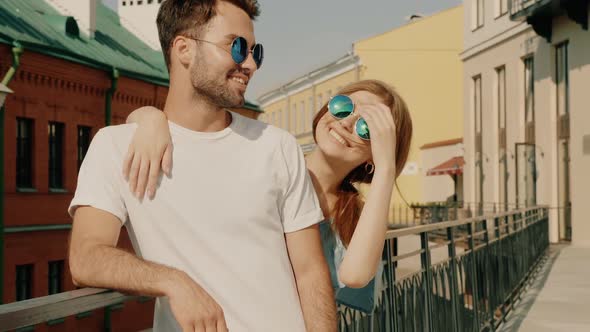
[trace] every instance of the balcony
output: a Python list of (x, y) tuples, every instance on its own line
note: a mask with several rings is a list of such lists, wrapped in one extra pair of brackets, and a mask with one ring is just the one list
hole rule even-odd
[(510, 19), (514, 21), (525, 21), (531, 25), (536, 33), (544, 38), (551, 43), (553, 19), (554, 17), (566, 14), (572, 20), (580, 25), (584, 30), (588, 30), (588, 6), (589, 0), (509, 0)]
[[(494, 330), (504, 321), (525, 288), (524, 286), (543, 261), (549, 247), (548, 230), (548, 209), (543, 206), (497, 214), (492, 214), (456, 221), (447, 221), (388, 231), (383, 257), (384, 273), (379, 277), (382, 286), (377, 289), (376, 303), (370, 313), (364, 313), (343, 305), (338, 306), (340, 331), (467, 331)], [(7, 304), (0, 306), (0, 331), (10, 330), (40, 324), (100, 308), (108, 308), (136, 298), (109, 290), (87, 288), (64, 293)], [(112, 327), (105, 325), (103, 330), (110, 331)]]

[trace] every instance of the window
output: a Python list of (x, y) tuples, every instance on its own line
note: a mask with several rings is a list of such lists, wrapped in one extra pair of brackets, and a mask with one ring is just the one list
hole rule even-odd
[(305, 105), (305, 101), (301, 101), (300, 103), (300, 107), (299, 112), (300, 124), (301, 132), (306, 132), (307, 124), (307, 120), (305, 116), (306, 114)]
[(557, 106), (558, 116), (566, 115), (569, 114), (569, 102), (568, 98), (569, 94), (568, 50), (568, 42), (556, 46), (556, 75), (557, 97)]
[(571, 214), (572, 204), (571, 184), (572, 180), (571, 171), (571, 148), (570, 137), (569, 82), (568, 43), (567, 41), (556, 46), (555, 51), (556, 69), (555, 73), (557, 105), (557, 147), (558, 199), (559, 238), (571, 241), (572, 231), (572, 218)]
[(49, 144), (49, 188), (54, 188), (59, 189), (63, 188), (63, 153), (64, 123), (50, 122), (48, 126)]
[(524, 101), (525, 105), (525, 142), (534, 144), (535, 140), (535, 122), (534, 99), (534, 60), (532, 56), (528, 58), (524, 59), (524, 73), (525, 81), (524, 79), (525, 99)]
[(482, 121), (482, 85), (481, 76), (477, 76), (473, 78), (474, 90), (474, 102), (473, 107), (474, 111), (475, 145), (475, 168), (476, 202), (478, 205), (478, 209), (477, 214), (479, 215), (483, 214), (483, 164)]
[(508, 163), (506, 150), (507, 146), (506, 117), (506, 78), (505, 67), (503, 66), (496, 69), (497, 81), (497, 103), (498, 125), (498, 147), (499, 167), (498, 171), (499, 187), (499, 197), (500, 209), (506, 211), (508, 208)]
[(63, 291), (63, 281), (64, 261), (61, 260), (49, 262), (49, 266), (48, 283), (48, 294), (50, 295), (60, 293)]
[(80, 169), (81, 165), (90, 145), (91, 137), (91, 127), (83, 126), (78, 126), (78, 152), (77, 156), (78, 166), (78, 170)]
[(484, 0), (474, 0), (473, 9), (473, 28), (474, 30), (484, 26)]
[(317, 110), (319, 111), (323, 106), (323, 94), (320, 93), (317, 98)]
[(332, 94), (332, 90), (330, 90), (332, 89), (328, 90), (327, 96), (328, 100), (333, 96)]
[(279, 109), (277, 113), (277, 127), (282, 128), (283, 128), (283, 114), (282, 109)]
[(33, 144), (33, 119), (17, 118), (16, 158), (16, 184), (18, 188), (33, 188), (32, 177), (32, 166)]
[(314, 103), (313, 98), (313, 96), (308, 98), (308, 111), (309, 117), (308, 115), (309, 120), (307, 122), (306, 127), (308, 131), (312, 129), (312, 125), (315, 113)]
[(25, 265), (16, 265), (16, 301), (20, 301), (32, 298), (33, 273), (33, 264), (27, 264)]
[(271, 120), (270, 124), (274, 126), (276, 126), (276, 112), (277, 111), (273, 112), (272, 111)]
[(297, 104), (295, 103), (293, 103), (291, 109), (290, 108), (291, 118), (290, 129), (291, 133), (295, 134), (298, 133), (298, 129), (297, 116), (298, 112), (297, 111)]

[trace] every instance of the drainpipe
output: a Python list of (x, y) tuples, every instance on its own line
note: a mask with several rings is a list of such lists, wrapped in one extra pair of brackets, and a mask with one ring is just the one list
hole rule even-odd
[(118, 69), (112, 68), (110, 75), (111, 83), (111, 87), (107, 90), (106, 94), (105, 109), (105, 126), (110, 126), (112, 118), (112, 100), (117, 88), (118, 83), (119, 73)]
[[(5, 114), (4, 105), (0, 110), (0, 304), (3, 304), (4, 288), (4, 212), (4, 199), (5, 195), (4, 176), (4, 144), (5, 134), (4, 130)], [(24, 50), (22, 46), (16, 41), (14, 41), (12, 51), (12, 65), (1, 81), (7, 87), (14, 76), (20, 65), (20, 57)]]

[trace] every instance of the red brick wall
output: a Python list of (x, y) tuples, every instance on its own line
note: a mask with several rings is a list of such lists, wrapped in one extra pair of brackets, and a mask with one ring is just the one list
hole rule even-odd
[[(4, 172), (5, 183), (4, 220), (5, 227), (31, 225), (70, 224), (71, 220), (66, 211), (75, 191), (77, 179), (77, 125), (91, 126), (93, 135), (104, 125), (105, 113), (105, 95), (111, 83), (108, 73), (88, 67), (39, 54), (25, 51), (21, 58), (21, 66), (9, 86), (15, 93), (7, 98), (5, 105), (4, 152), (5, 159)], [(48, 262), (54, 260), (66, 260), (69, 231), (44, 231), (5, 234), (4, 287), (4, 303), (14, 302), (15, 298), (15, 265), (34, 264), (34, 276), (33, 297), (48, 295)], [(124, 77), (120, 77), (112, 105), (112, 124), (123, 123), (129, 112), (143, 105), (153, 105), (162, 109), (168, 88)], [(33, 179), (34, 193), (20, 193), (16, 187), (16, 117), (26, 117), (34, 120)], [(65, 123), (64, 154), (64, 183), (65, 193), (50, 193), (48, 186), (48, 121)], [(113, 331), (137, 331), (151, 326), (153, 314), (153, 301), (142, 303), (132, 301), (112, 313)], [(35, 331), (101, 331), (104, 320), (104, 310), (97, 310), (88, 318), (68, 317), (65, 322), (55, 326), (39, 325)], [(0, 78), (6, 73), (11, 63), (10, 48), (0, 44)], [(74, 289), (66, 263), (64, 286), (66, 291)], [(120, 241), (121, 247), (132, 248), (124, 230)]]

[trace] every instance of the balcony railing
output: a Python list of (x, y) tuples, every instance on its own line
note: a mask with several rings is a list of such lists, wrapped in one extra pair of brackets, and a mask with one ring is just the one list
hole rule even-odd
[[(126, 301), (137, 298), (136, 296), (130, 296), (109, 290), (93, 288), (83, 288), (77, 290), (21, 301), (3, 305), (0, 305), (0, 331), (6, 331), (29, 326), (48, 322), (66, 317), (88, 312), (95, 309), (106, 308), (118, 305)], [(105, 329), (110, 332), (110, 327), (108, 323), (108, 317), (105, 317)], [(105, 314), (108, 315), (108, 309)]]
[[(385, 285), (378, 302), (372, 313), (368, 314), (345, 307), (340, 306), (340, 331), (471, 331), (494, 330), (503, 322), (528, 281), (543, 259), (549, 246), (547, 208), (536, 207), (497, 214), (492, 214), (464, 220), (444, 222), (390, 231), (387, 237), (384, 253), (385, 271), (382, 277)], [(395, 242), (409, 243), (408, 239), (420, 243), (414, 251), (407, 245), (399, 245)], [(404, 252), (394, 252), (396, 247), (401, 248)]]
[(522, 21), (526, 20), (537, 34), (543, 37), (549, 42), (551, 42), (553, 27), (553, 18), (564, 14), (572, 20), (580, 25), (584, 30), (588, 30), (588, 7), (590, 0), (509, 0), (510, 19), (516, 21)]
[[(341, 331), (467, 331), (494, 330), (503, 321), (541, 261), (549, 245), (547, 207), (535, 207), (498, 214), (491, 214), (462, 220), (441, 222), (394, 230), (388, 232), (383, 255), (384, 271), (381, 276), (383, 288), (378, 289), (376, 305), (369, 315), (345, 306), (339, 306), (339, 323)], [(134, 297), (107, 290), (86, 288), (64, 293), (8, 304), (0, 306), (0, 332), (37, 324), (124, 302)], [(393, 249), (398, 247), (402, 252)]]
[(525, 18), (531, 14), (533, 10), (547, 4), (551, 3), (554, 0), (509, 0), (509, 8), (510, 14), (512, 19)]

